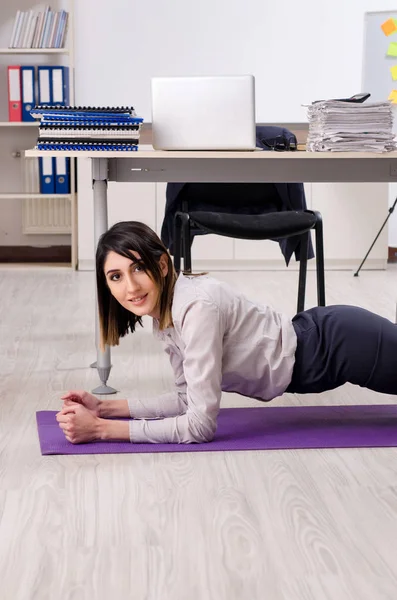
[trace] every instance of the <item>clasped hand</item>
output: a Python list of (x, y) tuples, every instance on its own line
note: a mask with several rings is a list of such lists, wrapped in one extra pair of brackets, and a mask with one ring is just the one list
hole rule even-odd
[(69, 392), (63, 397), (64, 403), (61, 411), (57, 413), (56, 418), (68, 441), (75, 444), (94, 441), (101, 438), (100, 428), (101, 420), (99, 417), (99, 410), (100, 400), (84, 391), (80, 392)]

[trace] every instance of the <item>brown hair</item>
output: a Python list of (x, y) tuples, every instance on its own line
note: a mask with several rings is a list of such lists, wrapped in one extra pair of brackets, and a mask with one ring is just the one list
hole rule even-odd
[[(170, 255), (162, 242), (155, 232), (145, 224), (134, 221), (118, 222), (102, 235), (99, 240), (96, 253), (96, 275), (101, 344), (102, 348), (106, 345), (114, 346), (119, 344), (119, 339), (130, 331), (134, 332), (137, 323), (142, 326), (142, 319), (124, 308), (111, 294), (104, 271), (104, 266), (108, 253), (112, 251), (133, 261), (138, 262), (157, 286), (159, 291), (160, 317), (159, 328), (163, 329), (173, 325), (172, 318), (172, 302), (176, 275)], [(163, 276), (159, 263), (160, 257), (166, 254), (168, 265), (167, 276)], [(132, 250), (139, 254), (140, 261), (133, 255)]]

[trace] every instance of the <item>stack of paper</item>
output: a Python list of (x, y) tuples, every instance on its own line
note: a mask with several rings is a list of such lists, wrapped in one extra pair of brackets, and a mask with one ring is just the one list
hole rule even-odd
[(309, 131), (307, 142), (307, 150), (313, 152), (330, 151), (385, 152), (395, 150), (395, 142), (392, 130), (393, 122), (392, 105), (388, 102), (366, 103), (357, 103), (334, 100), (316, 102), (308, 107)]
[(39, 136), (36, 148), (42, 150), (108, 150), (133, 151), (138, 149), (140, 131), (143, 119), (137, 116), (133, 107), (110, 108), (106, 107), (77, 107), (47, 106), (41, 105), (32, 109), (30, 114), (36, 119), (40, 119)]

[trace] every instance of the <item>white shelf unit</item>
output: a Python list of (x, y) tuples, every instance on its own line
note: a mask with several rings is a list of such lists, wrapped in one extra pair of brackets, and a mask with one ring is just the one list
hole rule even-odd
[(33, 122), (19, 122), (1, 121), (0, 123), (0, 127), (38, 127), (39, 123), (39, 121)]
[[(35, 54), (69, 54), (69, 48), (0, 48), (0, 54), (6, 54), (10, 55), (15, 54), (30, 54), (28, 55)], [(69, 30), (67, 34), (69, 36)]]
[(30, 193), (0, 193), (0, 199), (19, 199), (42, 198), (55, 198), (53, 199), (62, 198), (72, 198), (73, 194), (52, 194)]
[[(6, 177), (2, 178), (3, 183), (0, 188), (0, 199), (3, 203), (0, 207), (7, 213), (13, 210), (12, 201), (27, 202), (32, 207), (32, 202), (43, 203), (34, 207), (51, 210), (51, 202), (56, 212), (58, 202), (67, 202), (66, 209), (70, 219), (70, 226), (56, 231), (47, 231), (51, 234), (52, 244), (56, 244), (54, 236), (58, 233), (71, 235), (71, 268), (76, 269), (78, 260), (77, 243), (77, 200), (75, 160), (71, 160), (70, 171), (71, 190), (70, 194), (43, 194), (35, 192), (18, 191), (21, 170), (13, 163), (11, 159), (23, 159), (25, 150), (35, 146), (39, 122), (10, 122), (5, 120), (8, 112), (7, 102), (6, 68), (7, 64), (18, 64), (16, 56), (20, 55), (21, 64), (43, 65), (48, 64), (62, 64), (69, 67), (69, 105), (75, 104), (74, 84), (74, 0), (61, 0), (50, 5), (53, 11), (64, 9), (69, 12), (65, 48), (10, 48), (4, 47), (10, 39), (2, 32), (0, 52), (0, 59), (3, 70), (4, 90), (1, 96), (0, 115), (0, 161), (8, 160), (14, 166), (9, 170), (6, 162), (3, 167)], [(40, 235), (41, 244), (45, 243), (50, 237), (44, 230), (32, 228), (25, 235), (35, 233)], [(31, 5), (24, 4), (23, 10), (36, 9), (35, 1), (31, 0)], [(6, 56), (10, 56), (10, 60), (6, 62)], [(3, 11), (0, 7), (0, 18)]]

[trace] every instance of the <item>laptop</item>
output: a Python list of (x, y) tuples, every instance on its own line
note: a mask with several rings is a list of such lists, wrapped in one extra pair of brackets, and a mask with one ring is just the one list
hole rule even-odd
[(157, 77), (152, 79), (152, 144), (156, 150), (254, 150), (256, 146), (255, 123), (255, 81), (252, 75), (233, 76), (171, 77)]

